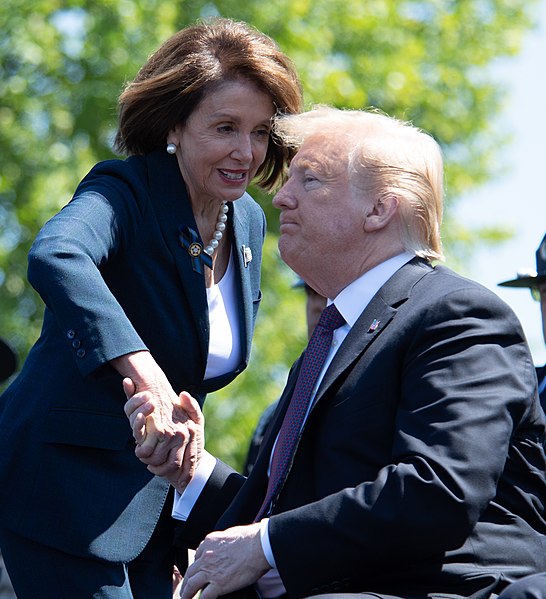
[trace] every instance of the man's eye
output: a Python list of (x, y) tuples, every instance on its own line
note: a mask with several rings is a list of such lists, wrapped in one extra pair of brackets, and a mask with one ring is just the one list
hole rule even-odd
[(259, 137), (261, 138), (265, 138), (269, 137), (269, 130), (265, 129), (259, 129), (255, 131), (254, 130), (254, 134)]

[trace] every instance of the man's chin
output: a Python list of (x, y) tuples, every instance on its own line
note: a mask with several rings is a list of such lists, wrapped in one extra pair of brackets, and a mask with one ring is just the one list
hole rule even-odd
[(281, 258), (296, 274), (303, 277), (300, 271), (302, 254), (297, 249), (291, 241), (281, 234), (278, 243), (278, 247)]

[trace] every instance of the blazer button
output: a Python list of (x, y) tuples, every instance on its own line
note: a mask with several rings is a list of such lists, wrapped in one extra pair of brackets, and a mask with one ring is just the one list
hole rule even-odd
[(77, 350), (76, 355), (78, 358), (82, 358), (85, 357), (86, 354), (85, 349), (81, 348)]
[(69, 339), (74, 339), (76, 332), (75, 334), (75, 330), (71, 330), (73, 329), (67, 331), (66, 336)]
[(81, 345), (81, 341), (78, 339), (74, 339), (72, 342), (72, 347), (76, 349), (78, 349)]

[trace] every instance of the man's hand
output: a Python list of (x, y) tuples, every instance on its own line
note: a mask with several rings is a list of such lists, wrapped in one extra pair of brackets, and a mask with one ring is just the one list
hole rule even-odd
[(123, 386), (128, 399), (124, 408), (133, 430), (133, 435), (137, 444), (135, 453), (139, 459), (148, 465), (148, 469), (154, 474), (167, 478), (178, 491), (182, 492), (194, 474), (204, 449), (204, 418), (198, 403), (189, 393), (183, 392), (171, 402), (170, 414), (165, 413), (165, 404), (161, 409), (157, 408), (158, 399), (155, 394), (147, 390), (134, 393), (136, 389), (131, 379), (124, 379)]
[(249, 525), (233, 527), (221, 532), (214, 532), (208, 535), (199, 546), (195, 554), (195, 560), (185, 573), (180, 595), (181, 599), (191, 599), (201, 590), (200, 599), (214, 599), (219, 596), (245, 587), (254, 583), (271, 568), (264, 555), (260, 539), (260, 522)]
[[(124, 380), (124, 389), (128, 398), (134, 396), (141, 396), (142, 403), (148, 404), (147, 411), (148, 415), (145, 438), (142, 429), (142, 417), (138, 417), (141, 438), (135, 454), (149, 465), (154, 466), (160, 466), (167, 461), (172, 450), (188, 444), (190, 437), (190, 433), (185, 426), (180, 426), (188, 420), (188, 416), (184, 411), (179, 409), (179, 400), (164, 372), (146, 349), (122, 355), (111, 360), (111, 364), (121, 375)], [(133, 413), (126, 407), (125, 412), (133, 426)]]

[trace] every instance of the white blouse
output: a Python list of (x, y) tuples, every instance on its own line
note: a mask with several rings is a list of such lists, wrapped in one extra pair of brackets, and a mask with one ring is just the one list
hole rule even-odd
[(210, 335), (209, 340), (209, 351), (205, 375), (205, 380), (233, 371), (241, 362), (240, 322), (237, 301), (235, 270), (231, 253), (228, 266), (224, 275), (219, 282), (206, 289), (209, 312)]

